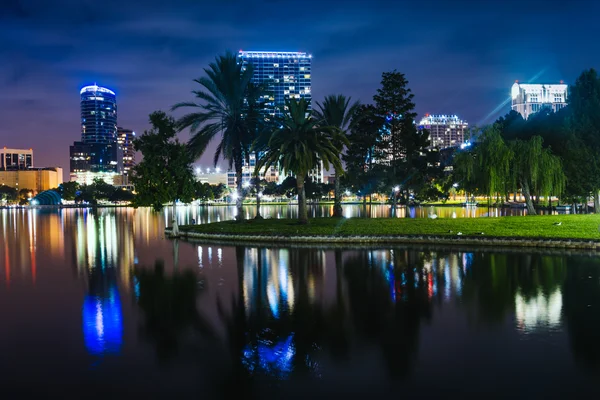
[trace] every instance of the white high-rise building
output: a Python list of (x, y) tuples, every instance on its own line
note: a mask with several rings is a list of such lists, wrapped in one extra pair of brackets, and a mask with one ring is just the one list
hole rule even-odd
[(425, 117), (420, 120), (419, 129), (428, 129), (430, 136), (430, 144), (429, 148), (445, 149), (451, 147), (457, 147), (464, 143), (465, 139), (465, 133), (468, 128), (468, 123), (455, 115), (433, 115), (425, 114)]
[(512, 102), (512, 109), (522, 115), (524, 119), (528, 119), (533, 114), (545, 108), (550, 108), (556, 112), (567, 105), (568, 89), (568, 85), (563, 83), (562, 81), (558, 84), (520, 84), (517, 80), (513, 85), (511, 90)]

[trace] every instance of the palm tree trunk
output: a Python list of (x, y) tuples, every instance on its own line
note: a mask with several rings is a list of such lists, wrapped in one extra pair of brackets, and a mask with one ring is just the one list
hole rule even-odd
[(177, 219), (176, 210), (176, 206), (177, 204), (175, 199), (172, 204), (173, 211), (172, 228), (171, 237), (179, 237), (179, 229)]
[(334, 204), (333, 217), (342, 217), (343, 214), (341, 204), (340, 181), (340, 177), (336, 170), (334, 173)]
[(242, 180), (243, 178), (242, 161), (240, 160), (235, 160), (236, 178), (236, 184), (237, 188), (236, 189), (237, 191), (236, 206), (237, 211), (236, 220), (241, 222), (244, 218), (243, 213), (243, 202), (244, 198), (243, 193), (243, 184)]
[(308, 220), (306, 198), (304, 183), (305, 178), (307, 174), (301, 174), (303, 175), (298, 175), (296, 180), (297, 184), (298, 200), (298, 222), (301, 224), (308, 224)]
[(255, 178), (256, 201), (256, 214), (255, 219), (263, 219), (262, 215), (260, 213), (260, 204), (261, 206), (260, 199), (260, 188), (261, 190), (260, 181), (260, 176), (257, 175)]

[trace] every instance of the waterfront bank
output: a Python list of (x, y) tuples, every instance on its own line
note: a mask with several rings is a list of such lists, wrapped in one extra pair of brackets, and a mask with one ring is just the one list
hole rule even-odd
[[(299, 225), (292, 219), (247, 220), (242, 223), (230, 221), (196, 225), (185, 225), (180, 228), (180, 236), (199, 239), (250, 242), (291, 243), (399, 243), (494, 246), (525, 247), (551, 247), (577, 249), (600, 249), (600, 215), (554, 215), (546, 216), (506, 217), (478, 219), (421, 219), (319, 218), (311, 219), (308, 225)], [(170, 235), (171, 229), (167, 228), (165, 232)]]

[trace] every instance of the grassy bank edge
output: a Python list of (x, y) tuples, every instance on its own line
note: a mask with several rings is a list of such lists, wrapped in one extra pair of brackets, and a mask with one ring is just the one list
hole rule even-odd
[(180, 227), (182, 237), (244, 241), (306, 242), (311, 243), (325, 242), (332, 243), (406, 243), (451, 244), (456, 243), (465, 245), (530, 246), (600, 249), (600, 215), (560, 215), (554, 216), (511, 217), (459, 219), (411, 219), (315, 218), (306, 226), (297, 225), (294, 220), (278, 220), (274, 219), (250, 220), (240, 223), (230, 221)]

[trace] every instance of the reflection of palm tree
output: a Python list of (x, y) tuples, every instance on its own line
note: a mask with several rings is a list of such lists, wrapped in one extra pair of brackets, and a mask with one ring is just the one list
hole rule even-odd
[(600, 315), (598, 311), (600, 304), (600, 262), (597, 258), (585, 257), (571, 258), (572, 265), (567, 269), (567, 277), (564, 282), (563, 291), (564, 314), (572, 350), (576, 361), (583, 367), (596, 371), (600, 370), (600, 344), (598, 340), (600, 333)]
[(325, 319), (327, 328), (325, 333), (327, 345), (330, 350), (333, 357), (338, 360), (343, 360), (347, 358), (350, 343), (349, 342), (347, 321), (349, 316), (346, 310), (346, 306), (344, 298), (343, 285), (343, 269), (342, 250), (336, 249), (334, 253), (336, 272), (336, 300), (334, 305), (328, 311)]
[(198, 294), (197, 278), (191, 270), (173, 272), (172, 276), (166, 276), (164, 272), (164, 266), (161, 261), (157, 261), (153, 270), (139, 269), (135, 273), (139, 286), (139, 293), (138, 304), (145, 316), (145, 320), (142, 330), (144, 336), (155, 342), (159, 360), (164, 361), (174, 356), (179, 350), (182, 334), (189, 329), (193, 329), (209, 337), (215, 337), (214, 332), (210, 325), (199, 313), (196, 307), (196, 301)]

